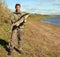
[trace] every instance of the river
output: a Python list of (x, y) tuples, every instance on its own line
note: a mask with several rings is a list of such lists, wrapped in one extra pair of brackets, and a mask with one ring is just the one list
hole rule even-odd
[(41, 22), (48, 23), (58, 26), (60, 26), (60, 16), (58, 16), (56, 17), (47, 18), (42, 20), (41, 21)]

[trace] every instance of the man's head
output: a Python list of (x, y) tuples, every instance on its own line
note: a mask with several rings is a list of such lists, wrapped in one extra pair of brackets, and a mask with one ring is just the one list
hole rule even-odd
[(21, 5), (20, 4), (16, 4), (15, 6), (16, 12), (19, 12), (21, 7)]

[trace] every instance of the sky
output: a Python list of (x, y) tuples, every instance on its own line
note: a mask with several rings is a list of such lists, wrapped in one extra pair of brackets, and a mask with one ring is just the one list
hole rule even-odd
[(7, 2), (8, 8), (10, 8), (13, 12), (15, 8), (15, 4), (17, 3), (21, 4), (21, 11), (33, 13), (42, 14), (57, 15), (60, 15), (60, 0), (4, 0), (5, 2), (6, 4)]

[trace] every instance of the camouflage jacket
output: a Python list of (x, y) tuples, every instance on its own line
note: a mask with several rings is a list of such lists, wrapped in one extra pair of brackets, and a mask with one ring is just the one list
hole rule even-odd
[[(21, 16), (23, 13), (18, 12), (20, 13), (14, 12), (12, 13), (10, 19), (11, 17), (11, 22), (12, 24), (18, 20)], [(19, 28), (20, 26), (20, 28), (24, 28), (23, 22), (22, 24), (20, 24)]]

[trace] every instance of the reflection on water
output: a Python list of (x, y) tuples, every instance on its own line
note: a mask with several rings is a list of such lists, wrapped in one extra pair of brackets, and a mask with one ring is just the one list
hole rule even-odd
[(41, 22), (43, 22), (53, 24), (57, 26), (60, 26), (60, 17), (51, 17), (53, 18), (49, 18), (41, 20)]

